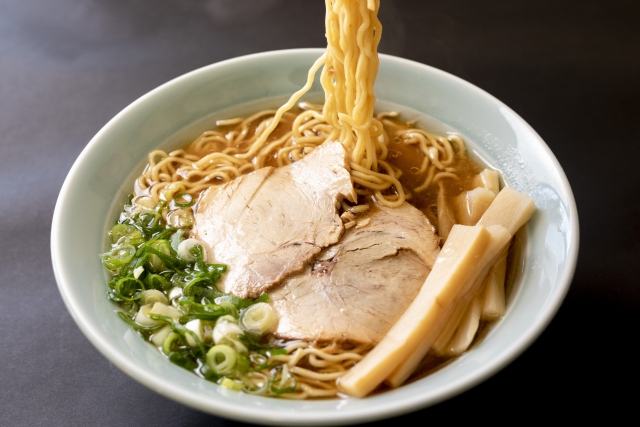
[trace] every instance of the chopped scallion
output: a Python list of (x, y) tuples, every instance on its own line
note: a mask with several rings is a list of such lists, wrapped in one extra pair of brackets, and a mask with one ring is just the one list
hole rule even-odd
[(133, 245), (127, 244), (123, 244), (125, 245), (117, 246), (110, 251), (101, 255), (102, 260), (105, 267), (111, 270), (115, 270), (127, 264), (132, 260), (136, 253), (136, 249)]
[(194, 204), (194, 200), (192, 195), (191, 195), (187, 193), (183, 192), (175, 195), (173, 199), (174, 204), (179, 207), (183, 208), (192, 206)]
[(221, 345), (217, 345), (210, 348), (206, 355), (206, 361), (210, 368), (218, 375), (227, 375), (234, 371), (238, 358), (238, 355), (236, 351), (228, 345), (223, 344)]
[(231, 390), (237, 391), (241, 391), (243, 389), (244, 385), (243, 383), (236, 381), (226, 377), (223, 377), (220, 382), (219, 384), (222, 386)]

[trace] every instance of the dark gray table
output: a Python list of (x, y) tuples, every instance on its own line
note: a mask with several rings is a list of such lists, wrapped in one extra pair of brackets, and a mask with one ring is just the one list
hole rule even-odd
[[(95, 350), (72, 321), (61, 300), (52, 273), (49, 251), (50, 222), (57, 194), (72, 163), (90, 138), (115, 114), (144, 93), (181, 74), (216, 61), (265, 50), (324, 46), (324, 2), (317, 0), (0, 0), (0, 322), (0, 426), (47, 426), (236, 425), (240, 424), (201, 413), (163, 398), (124, 375)], [(470, 421), (490, 410), (495, 423), (516, 416), (526, 424), (544, 423), (557, 413), (587, 419), (602, 415), (614, 420), (633, 413), (629, 410), (638, 378), (636, 342), (638, 335), (640, 240), (639, 154), (640, 132), (640, 1), (543, 0), (533, 1), (383, 1), (381, 16), (385, 30), (380, 52), (402, 56), (446, 70), (481, 87), (509, 105), (535, 128), (559, 158), (573, 187), (581, 221), (580, 257), (573, 285), (559, 313), (537, 342), (506, 369), (467, 393), (417, 413), (420, 422)], [(392, 422), (410, 422), (407, 415)]]

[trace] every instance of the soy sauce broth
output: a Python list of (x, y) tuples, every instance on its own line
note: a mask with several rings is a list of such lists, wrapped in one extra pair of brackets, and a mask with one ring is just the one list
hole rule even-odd
[[(426, 189), (419, 192), (414, 191), (426, 180), (428, 169), (421, 173), (417, 173), (425, 156), (417, 144), (407, 144), (397, 135), (401, 131), (416, 127), (404, 121), (400, 118), (386, 119), (392, 121), (393, 125), (383, 124), (390, 138), (388, 146), (389, 153), (387, 160), (390, 165), (403, 171), (399, 180), (409, 195), (407, 202), (422, 211), (438, 230), (437, 207), (436, 203), (439, 189), (438, 183), (433, 183)], [(487, 167), (480, 164), (469, 157), (469, 150), (465, 150), (466, 154), (461, 156), (454, 144), (455, 160), (451, 166), (455, 168), (458, 180), (447, 178), (441, 180), (444, 188), (447, 202), (450, 206), (455, 206), (455, 197), (466, 191), (473, 189), (472, 180), (478, 174)]]

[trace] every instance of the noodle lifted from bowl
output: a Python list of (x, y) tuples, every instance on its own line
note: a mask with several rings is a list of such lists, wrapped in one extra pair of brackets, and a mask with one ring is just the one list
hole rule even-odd
[[(379, 64), (377, 49), (383, 29), (378, 19), (379, 0), (326, 0), (326, 23), (327, 51), (314, 64), (309, 71), (306, 84), (278, 109), (261, 111), (245, 119), (230, 119), (217, 122), (223, 131), (207, 131), (185, 148), (168, 153), (160, 150), (150, 152), (148, 166), (136, 182), (136, 192), (143, 195), (133, 201), (141, 208), (154, 209), (161, 200), (171, 202), (176, 196), (187, 194), (195, 201), (201, 192), (212, 185), (220, 185), (269, 164), (283, 166), (299, 160), (326, 141), (340, 141), (350, 155), (350, 173), (358, 195), (373, 195), (378, 202), (389, 207), (401, 206), (410, 196), (399, 181), (402, 172), (386, 162), (390, 137), (384, 126), (396, 130), (393, 135), (405, 144), (418, 146), (424, 157), (416, 173), (423, 177), (423, 182), (412, 191), (423, 192), (443, 178), (457, 179), (454, 160), (465, 156), (464, 144), (457, 135), (435, 136), (421, 129), (399, 129), (394, 119), (398, 113), (384, 113), (374, 116), (374, 84)], [(347, 352), (337, 346), (317, 348), (303, 342), (292, 342), (285, 347), (287, 354), (269, 357), (269, 363), (283, 363), (282, 382), (290, 375), (295, 377), (298, 387), (295, 393), (285, 393), (282, 397), (301, 399), (309, 397), (331, 397), (337, 395), (336, 380), (355, 364), (369, 348), (359, 347)], [(316, 73), (324, 65), (320, 79), (325, 95), (325, 105), (301, 104), (302, 112), (297, 115), (289, 112), (312, 86)], [(177, 208), (168, 203), (162, 209), (162, 216), (175, 228), (189, 227), (194, 223), (191, 208)], [(246, 380), (257, 389), (272, 379), (266, 369), (248, 376)], [(279, 124), (284, 133), (272, 136)]]
[[(326, 0), (326, 33), (328, 44), (326, 53), (319, 58), (309, 71), (307, 83), (276, 111), (263, 111), (243, 121), (238, 131), (229, 137), (206, 131), (199, 140), (196, 151), (215, 141), (223, 145), (222, 149), (200, 158), (177, 151), (169, 156), (158, 150), (149, 155), (149, 168), (138, 180), (139, 187), (143, 190), (154, 184), (166, 183), (150, 190), (155, 201), (160, 199), (159, 190), (178, 180), (185, 187), (177, 186), (173, 192), (185, 191), (194, 196), (210, 185), (223, 183), (264, 166), (268, 159), (275, 156), (280, 166), (298, 160), (326, 140), (340, 140), (351, 156), (351, 176), (359, 194), (373, 194), (378, 202), (391, 207), (400, 206), (406, 199), (405, 191), (398, 180), (400, 172), (386, 162), (388, 138), (380, 120), (374, 117), (373, 112), (375, 102), (374, 85), (379, 63), (377, 49), (383, 31), (377, 16), (380, 1)], [(323, 66), (321, 81), (325, 94), (325, 103), (321, 110), (310, 108), (295, 119), (291, 132), (274, 140), (268, 139), (286, 114), (312, 86), (315, 74)], [(460, 139), (450, 138), (433, 145), (452, 162), (450, 140), (460, 144)], [(249, 135), (249, 123), (261, 117), (272, 116), (258, 124), (253, 135)], [(427, 152), (436, 166), (438, 162), (437, 154)], [(432, 142), (436, 139), (425, 135)]]

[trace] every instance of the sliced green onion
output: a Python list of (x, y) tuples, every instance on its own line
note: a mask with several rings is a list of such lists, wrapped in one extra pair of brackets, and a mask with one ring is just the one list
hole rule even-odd
[(180, 318), (179, 321), (182, 325), (194, 319), (199, 319), (209, 321), (215, 321), (222, 316), (229, 314), (229, 308), (221, 305), (213, 304), (208, 304), (204, 305), (193, 302), (187, 299), (179, 302), (181, 309), (187, 313)]
[(167, 257), (171, 255), (171, 246), (169, 241), (165, 240), (158, 240), (148, 246), (147, 250), (150, 254), (148, 261), (150, 266), (153, 271), (159, 272), (163, 271), (167, 269), (167, 264), (171, 264), (171, 259)]
[(280, 348), (276, 348), (266, 345), (261, 344), (258, 340), (250, 335), (241, 335), (238, 337), (250, 350), (259, 352), (261, 354), (268, 356), (282, 355), (286, 355), (287, 353), (286, 349)]
[(188, 239), (184, 240), (179, 244), (177, 251), (178, 257), (183, 260), (188, 262), (192, 262), (197, 260), (196, 252), (191, 251), (197, 246), (201, 247), (202, 253), (204, 258), (204, 250), (199, 240), (192, 238)]
[(123, 320), (130, 326), (136, 330), (139, 331), (148, 332), (152, 332), (160, 330), (163, 326), (164, 325), (148, 326), (143, 326), (135, 322), (128, 316), (123, 312), (118, 312), (118, 316)]
[[(192, 347), (194, 347), (202, 345), (203, 335), (203, 324), (200, 319), (196, 319), (191, 321), (184, 325), (185, 330), (186, 334), (187, 343)], [(203, 347), (203, 349), (203, 355), (205, 352)]]
[(167, 215), (167, 222), (172, 226), (176, 228), (181, 228), (190, 227), (194, 224), (195, 220), (193, 212), (190, 208), (179, 208), (172, 211)]
[[(177, 310), (168, 306), (157, 305), (160, 303), (155, 303), (153, 309), (156, 310), (161, 311), (169, 315), (163, 315), (156, 313), (150, 313), (149, 318), (153, 320), (158, 320), (166, 323), (170, 325), (173, 332), (167, 339), (172, 335), (176, 334), (189, 346), (189, 340), (186, 335), (193, 341), (200, 351), (203, 356), (206, 352), (205, 348), (201, 340), (195, 332), (174, 321), (178, 319), (181, 313)], [(166, 339), (163, 345), (163, 351), (168, 354), (166, 350), (171, 348), (166, 346), (171, 345), (171, 343), (167, 344)]]
[(174, 195), (173, 200), (174, 204), (179, 207), (183, 208), (192, 206), (194, 204), (194, 200), (192, 195), (191, 195), (187, 193), (183, 192)]
[(136, 256), (127, 264), (122, 266), (118, 271), (118, 276), (123, 277), (128, 276), (133, 273), (135, 269), (146, 264), (149, 254), (145, 254), (141, 256), (138, 255), (138, 252), (136, 252)]
[(277, 325), (278, 321), (278, 317), (272, 307), (267, 303), (261, 302), (251, 306), (244, 311), (240, 318), (240, 324), (245, 332), (254, 335), (261, 336), (273, 331)]
[(223, 344), (231, 346), (239, 352), (244, 354), (248, 353), (248, 349), (242, 342), (240, 338), (243, 333), (243, 331), (232, 316), (227, 315), (219, 318), (213, 330), (212, 334), (213, 340), (215, 344)]
[[(220, 318), (217, 323), (229, 322), (233, 324), (237, 324), (238, 323), (237, 319), (230, 315), (225, 315), (221, 317)], [(241, 334), (241, 329), (240, 332)]]
[(256, 370), (260, 370), (264, 369), (263, 367), (267, 366), (268, 362), (268, 357), (264, 355), (257, 353), (250, 353), (249, 358), (250, 362), (256, 366)]
[(186, 296), (190, 296), (194, 295), (193, 290), (194, 292), (194, 287), (203, 287), (208, 285), (209, 281), (204, 277), (197, 277), (189, 282), (183, 289), (183, 294)]
[(119, 243), (123, 237), (128, 237), (135, 233), (142, 238), (140, 231), (133, 226), (128, 224), (117, 224), (112, 227), (110, 233), (111, 239), (113, 244)]
[(135, 268), (134, 267), (133, 274), (134, 278), (138, 279), (142, 274), (144, 272), (144, 268), (143, 266), (139, 266)]
[(182, 312), (170, 306), (161, 303), (155, 302), (149, 314), (149, 317), (154, 320), (159, 320), (170, 324), (178, 320), (182, 316)]
[(182, 309), (189, 313), (196, 312), (205, 312), (216, 313), (220, 316), (227, 314), (227, 308), (217, 304), (201, 304), (194, 302), (190, 300), (183, 300), (178, 303)]
[(142, 305), (153, 304), (159, 302), (165, 305), (170, 304), (167, 298), (163, 292), (153, 289), (149, 290), (145, 290), (140, 296), (140, 302)]
[(170, 201), (175, 198), (175, 194), (180, 192), (184, 192), (186, 188), (184, 184), (179, 182), (174, 182), (165, 187), (161, 193), (161, 198), (167, 201)]
[(140, 212), (137, 216), (137, 223), (147, 231), (150, 232), (157, 227), (158, 227), (161, 216), (159, 212), (154, 210), (153, 211), (149, 210), (145, 210)]
[(236, 364), (236, 371), (240, 373), (241, 374), (246, 374), (248, 371), (251, 363), (248, 357), (240, 353), (238, 353), (238, 360)]
[(250, 364), (249, 366), (253, 366), (254, 367), (246, 372), (248, 373), (259, 372), (261, 371), (270, 370), (273, 368), (280, 367), (284, 363), (279, 361), (271, 363), (268, 363), (269, 361), (268, 357), (262, 354), (255, 352), (257, 353), (251, 353), (248, 357)]
[(271, 382), (270, 389), (272, 392), (278, 395), (286, 393), (292, 393), (296, 391), (297, 386), (297, 382), (295, 377), (289, 373), (288, 366), (284, 364), (282, 370), (278, 371)]
[(176, 252), (178, 251), (178, 247), (181, 241), (183, 240), (184, 230), (180, 229), (182, 230), (179, 230), (171, 236), (170, 240), (171, 244), (171, 246)]
[(149, 288), (154, 289), (164, 290), (168, 290), (172, 288), (172, 284), (166, 279), (162, 276), (158, 274), (148, 274), (145, 281)]
[(200, 372), (203, 377), (208, 380), (212, 381), (216, 381), (221, 377), (213, 371), (209, 366), (207, 363), (203, 363), (200, 368)]
[(171, 282), (175, 287), (184, 288), (187, 284), (192, 278), (189, 276), (185, 276), (185, 274), (180, 272), (179, 272), (175, 274), (174, 273), (170, 280)]
[[(185, 230), (167, 224), (164, 219), (169, 201), (156, 202), (149, 197), (137, 198), (134, 206), (132, 196), (120, 217), (119, 223), (113, 226), (109, 233), (112, 249), (101, 256), (107, 269), (111, 270), (113, 277), (109, 282), (108, 297), (127, 312), (119, 312), (118, 316), (162, 350), (174, 364), (197, 372), (209, 380), (218, 382), (223, 375), (227, 375), (232, 382), (236, 383), (240, 375), (244, 377), (250, 374), (251, 362), (240, 352), (249, 352), (236, 333), (243, 333), (237, 324), (238, 311), (256, 301), (236, 299), (237, 307), (230, 302), (214, 305), (215, 298), (226, 295), (216, 287), (216, 283), (226, 270), (225, 264), (207, 264), (201, 244), (189, 250), (189, 262), (177, 257), (179, 244), (185, 240)], [(216, 347), (230, 349), (232, 353), (213, 354), (213, 365), (223, 367), (233, 362), (234, 367), (231, 374), (220, 374), (210, 368), (207, 358), (208, 345), (203, 344), (213, 333), (213, 326), (224, 316), (227, 322), (235, 325), (235, 340), (230, 339), (224, 343), (218, 343)], [(181, 206), (170, 213), (184, 214), (193, 219), (193, 210), (183, 205), (194, 203), (194, 197), (181, 195), (172, 207)], [(167, 297), (169, 293), (180, 302), (180, 311), (171, 306)], [(170, 192), (162, 193), (165, 198), (184, 189), (172, 188)], [(235, 388), (247, 388), (244, 383), (229, 384)]]
[(216, 321), (221, 315), (217, 313), (203, 312), (194, 313), (183, 315), (179, 320), (179, 324), (185, 324), (193, 320), (199, 319), (206, 321)]
[(184, 315), (179, 318), (179, 324), (185, 325), (190, 322), (198, 319), (208, 321), (216, 321), (219, 316), (213, 313), (193, 313)]
[(173, 352), (169, 354), (169, 360), (173, 363), (179, 366), (189, 370), (193, 370), (197, 368), (198, 364), (183, 354), (179, 352)]
[(269, 357), (279, 355), (285, 355), (287, 354), (287, 350), (283, 348), (270, 348), (266, 350), (264, 350), (265, 352)]
[(233, 304), (226, 302), (221, 302), (217, 305), (225, 309), (227, 312), (226, 314), (233, 316), (236, 320), (239, 316), (238, 310)]
[(163, 239), (168, 236), (168, 235), (171, 230), (166, 229), (158, 233), (149, 240), (139, 247), (136, 253), (136, 256), (141, 256), (145, 251), (151, 245), (158, 240)]
[(129, 276), (121, 279), (116, 283), (115, 290), (118, 296), (124, 300), (131, 301), (136, 300), (140, 298), (141, 294), (145, 289), (144, 283), (140, 280)]
[(295, 378), (296, 377), (290, 377), (291, 379), (287, 384), (287, 385), (281, 387), (274, 384), (272, 380), (270, 389), (274, 394), (279, 395), (287, 393), (294, 393), (296, 390), (297, 386), (297, 382)]
[(202, 245), (195, 245), (189, 248), (189, 253), (197, 258), (195, 262), (196, 269), (202, 272), (208, 272), (207, 264), (204, 259), (204, 251)]
[[(256, 387), (245, 387), (244, 391), (251, 394), (258, 395), (266, 395), (268, 391), (269, 384), (269, 380), (266, 374), (259, 372), (250, 372), (247, 376), (250, 381), (254, 384), (256, 384)], [(254, 378), (256, 377), (260, 379), (257, 382)]]
[(227, 375), (234, 371), (238, 358), (238, 355), (236, 351), (228, 345), (223, 344), (221, 345), (217, 345), (210, 348), (206, 355), (206, 362), (215, 373), (219, 375)]
[(216, 344), (230, 344), (229, 341), (239, 341), (238, 335), (242, 335), (243, 331), (235, 321), (232, 322), (225, 319), (224, 318), (228, 316), (222, 316), (217, 322), (213, 330), (213, 339)]
[(256, 303), (261, 302), (268, 302), (270, 297), (265, 293), (261, 294), (257, 299), (253, 300), (247, 299), (242, 299), (231, 295), (220, 293), (223, 295), (214, 299), (215, 304), (229, 303), (240, 309), (248, 307)]
[(217, 290), (207, 288), (203, 288), (195, 286), (190, 289), (188, 296), (186, 293), (183, 295), (192, 297), (195, 299), (201, 298), (211, 300), (213, 300), (221, 294), (221, 292)]
[(133, 204), (145, 209), (152, 210), (157, 206), (157, 202), (155, 201), (153, 197), (147, 196), (138, 196), (140, 197), (136, 197), (132, 200)]
[(162, 347), (164, 341), (167, 337), (172, 331), (171, 327), (170, 326), (165, 324), (164, 326), (161, 326), (161, 329), (154, 333), (150, 336), (150, 341), (157, 347)]
[(137, 312), (139, 308), (139, 304), (135, 301), (125, 301), (121, 300), (120, 302), (120, 306), (123, 310), (123, 312), (127, 314), (129, 318), (133, 319)]
[(139, 309), (135, 315), (134, 319), (136, 323), (140, 325), (153, 327), (162, 324), (162, 321), (155, 319), (150, 319), (150, 312), (154, 306), (151, 304), (147, 305), (142, 305)]
[(163, 343), (162, 349), (165, 354), (165, 355), (169, 356), (172, 352), (172, 345), (177, 341), (181, 341), (181, 336), (177, 333), (173, 332), (166, 337)]
[(105, 266), (107, 268), (111, 270), (115, 270), (127, 264), (132, 260), (136, 253), (136, 249), (133, 245), (125, 244), (124, 245), (118, 246), (114, 248), (110, 251), (106, 253), (100, 255)]
[(222, 273), (226, 272), (227, 268), (227, 265), (223, 264), (207, 264), (207, 270), (210, 274), (211, 273), (215, 272)]
[(241, 391), (244, 387), (244, 384), (226, 377), (223, 377), (220, 382), (219, 385), (220, 385), (231, 390), (237, 391)]
[(181, 287), (177, 286), (174, 287), (170, 289), (168, 296), (170, 300), (172, 300), (176, 299), (182, 296), (183, 296), (183, 290)]
[(191, 338), (194, 342), (196, 347), (200, 350), (201, 355), (205, 355), (206, 351), (204, 345), (200, 339), (194, 331), (187, 329), (183, 326), (177, 323), (172, 324), (172, 329), (175, 331), (180, 329), (189, 346), (189, 341), (187, 336)]

